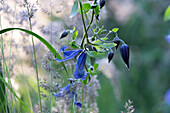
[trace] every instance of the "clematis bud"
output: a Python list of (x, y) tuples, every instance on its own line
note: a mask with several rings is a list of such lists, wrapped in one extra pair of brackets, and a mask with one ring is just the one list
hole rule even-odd
[(120, 42), (119, 40), (116, 40), (120, 38), (116, 37), (113, 39), (117, 41), (114, 41), (114, 43), (118, 44), (114, 47), (116, 47), (116, 51), (118, 49)]
[(109, 64), (112, 59), (114, 55), (114, 52), (112, 51), (111, 50), (108, 54), (108, 62)]
[(121, 56), (126, 65), (127, 65), (127, 66), (129, 70), (129, 57), (130, 53), (129, 55), (129, 49), (128, 45), (124, 44), (122, 46), (121, 44), (120, 50)]
[(68, 30), (65, 30), (62, 34), (60, 38), (61, 39), (67, 36), (69, 32)]
[(100, 0), (99, 4), (100, 2), (100, 10), (105, 4), (105, 0)]
[(97, 52), (98, 52), (96, 48), (96, 47), (93, 46), (92, 49)]

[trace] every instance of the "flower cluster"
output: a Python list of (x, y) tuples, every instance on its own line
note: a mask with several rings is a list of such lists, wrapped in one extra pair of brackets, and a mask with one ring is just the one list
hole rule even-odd
[[(120, 44), (122, 44), (120, 47), (120, 53), (122, 58), (124, 62), (128, 68), (129, 70), (129, 58), (130, 54), (129, 51), (129, 47), (124, 41), (119, 38), (117, 33), (119, 29), (120, 28), (114, 28), (106, 34), (104, 38), (101, 38), (101, 34), (105, 33), (107, 31), (103, 28), (105, 27), (100, 28), (92, 29), (93, 35), (89, 38), (88, 35), (87, 30), (90, 29), (85, 27), (84, 25), (85, 33), (82, 40), (80, 45), (77, 41), (76, 43), (76, 37), (78, 36), (78, 32), (77, 30), (76, 32), (74, 27), (73, 30), (66, 30), (61, 34), (60, 39), (62, 39), (68, 36), (70, 35), (68, 34), (73, 34), (72, 37), (72, 41), (68, 44), (75, 50), (66, 50), (68, 46), (65, 46), (61, 47), (60, 52), (62, 52), (64, 57), (64, 59), (58, 58), (59, 54), (57, 52), (55, 56), (56, 61), (60, 62), (64, 62), (72, 59), (76, 59), (76, 63), (73, 75), (73, 78), (69, 79), (70, 83), (65, 86), (66, 87), (60, 88), (55, 92), (53, 92), (53, 96), (56, 98), (64, 98), (65, 96), (69, 96), (69, 97), (76, 106), (80, 108), (85, 105), (83, 105), (83, 103), (79, 102), (78, 99), (77, 87), (76, 87), (79, 83), (82, 88), (82, 90), (89, 88), (88, 87), (93, 85), (92, 81), (91, 83), (91, 78), (98, 74), (99, 71), (97, 71), (98, 66), (99, 65), (95, 63), (93, 66), (89, 61), (90, 57), (94, 58), (101, 57), (105, 55), (105, 53), (108, 53), (108, 63), (110, 63), (114, 56), (114, 52), (118, 49)], [(93, 5), (91, 5), (87, 3), (82, 4), (81, 1), (75, 1), (74, 4), (80, 3), (80, 9), (81, 13), (85, 12), (86, 10), (85, 16), (89, 9), (86, 9), (90, 7), (94, 12), (92, 14), (92, 19), (94, 15), (96, 16), (96, 20), (99, 21), (98, 17), (99, 15), (100, 10), (104, 7), (105, 3), (105, 0), (100, 0), (98, 4), (95, 0)], [(108, 37), (111, 33), (115, 33), (115, 38), (112, 40), (108, 41)], [(82, 19), (84, 19), (83, 16), (82, 14)], [(82, 97), (82, 102), (83, 102), (83, 98)], [(85, 11), (82, 7), (84, 7)], [(88, 5), (89, 7), (86, 7)], [(84, 93), (84, 91), (81, 92)], [(90, 27), (90, 22), (89, 25)], [(86, 38), (86, 43), (85, 41)]]

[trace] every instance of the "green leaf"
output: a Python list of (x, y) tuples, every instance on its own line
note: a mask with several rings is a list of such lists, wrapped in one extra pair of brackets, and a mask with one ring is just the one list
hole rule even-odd
[(94, 64), (94, 71), (96, 71), (99, 65), (97, 62)]
[[(5, 94), (6, 96), (5, 85), (0, 79), (0, 100), (1, 110), (0, 111), (3, 112), (4, 111), (5, 113), (5, 108), (7, 107), (5, 103), (6, 101)], [(2, 64), (0, 60), (0, 75), (3, 79), (4, 77), (3, 78), (2, 68)]]
[(101, 27), (97, 33), (98, 34), (102, 32), (104, 28), (104, 26), (102, 26), (102, 29)]
[(75, 40), (78, 34), (78, 31), (75, 31), (73, 34), (72, 39)]
[(93, 85), (92, 81), (91, 84), (88, 86), (93, 86)]
[(96, 5), (98, 6), (94, 9), (96, 17), (99, 13), (101, 11), (99, 9), (99, 5)]
[(102, 48), (98, 46), (94, 46), (96, 45), (93, 46), (97, 49), (98, 52), (104, 52)]
[(91, 64), (91, 60), (89, 56), (87, 55), (86, 63), (89, 67)]
[(75, 16), (78, 10), (78, 0), (75, 0), (73, 5), (72, 8), (71, 14), (70, 17), (71, 18)]
[(118, 32), (119, 28), (114, 28), (111, 30), (115, 33)]
[(105, 48), (111, 48), (116, 46), (118, 44), (112, 43), (103, 43), (105, 44), (101, 44), (98, 46)]
[(89, 73), (85, 80), (83, 80), (83, 82), (86, 86), (88, 84), (89, 78)]
[[(94, 44), (101, 44), (103, 42), (99, 40), (97, 40), (92, 43)], [(106, 40), (109, 38), (101, 38), (101, 40), (105, 41)]]
[(68, 44), (74, 49), (79, 48), (76, 44), (75, 40), (73, 40)]
[[(58, 54), (58, 53), (53, 47), (53, 46), (49, 44), (46, 40), (37, 34), (31, 31), (25, 29), (19, 28), (8, 28), (0, 30), (0, 34), (6, 33), (6, 32), (15, 30), (19, 30), (29, 34), (35, 37), (41, 41), (52, 53), (55, 57), (56, 54), (56, 58), (61, 59), (63, 58)], [(61, 62), (61, 63), (65, 70), (67, 74), (68, 74), (67, 70), (63, 62)]]
[[(88, 12), (91, 8), (91, 5), (88, 3), (84, 3), (82, 7), (83, 9), (83, 14)], [(79, 13), (80, 15), (81, 13), (81, 9), (80, 7), (78, 11)], [(84, 10), (85, 10), (85, 11), (84, 12)]]
[(73, 29), (73, 33), (75, 30), (75, 26)]
[(96, 75), (100, 73), (100, 71), (94, 71), (88, 70), (89, 74), (93, 76), (94, 75)]
[(164, 14), (164, 20), (165, 22), (170, 20), (170, 5), (169, 5)]
[(97, 58), (102, 57), (106, 54), (105, 53), (101, 53), (94, 51), (86, 51), (86, 52), (90, 57)]

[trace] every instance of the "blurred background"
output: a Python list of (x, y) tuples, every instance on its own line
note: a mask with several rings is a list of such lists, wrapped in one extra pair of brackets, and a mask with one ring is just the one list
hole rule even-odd
[[(166, 93), (170, 87), (170, 43), (164, 38), (170, 34), (170, 22), (164, 22), (163, 17), (164, 13), (170, 2), (169, 0), (106, 0), (105, 7), (101, 10), (99, 18), (100, 18), (99, 24), (100, 26), (104, 25), (105, 28), (110, 30), (115, 27), (119, 27), (119, 33), (118, 31), (119, 38), (123, 39), (130, 48), (130, 69), (128, 70), (124, 64), (120, 56), (119, 49), (115, 52), (115, 56), (110, 64), (107, 63), (107, 57), (98, 59), (100, 73), (97, 77), (102, 88), (98, 90), (97, 102), (100, 113), (120, 113), (120, 111), (125, 111), (124, 105), (130, 98), (135, 109), (135, 113), (170, 113), (170, 105), (165, 100)], [(32, 4), (34, 4), (33, 10), (34, 14), (32, 21), (33, 31), (40, 35), (52, 43), (58, 51), (61, 46), (66, 45), (71, 41), (71, 38), (67, 39), (59, 40), (60, 35), (64, 29), (71, 29), (75, 26), (77, 31), (79, 29), (79, 40), (82, 36), (82, 24), (80, 14), (70, 19), (69, 17), (74, 0), (43, 0), (36, 2), (33, 0), (27, 0)], [(28, 97), (31, 97), (31, 104), (34, 106), (37, 102), (37, 93), (36, 78), (32, 54), (31, 39), (22, 37), (29, 37), (29, 35), (15, 31), (2, 36), (4, 37), (4, 44), (5, 54), (7, 61), (11, 58), (10, 70), (11, 68), (11, 79), (14, 89), (21, 98), (27, 103)], [(29, 28), (28, 20), (24, 5), (22, 7), (23, 1), (11, 0), (4, 0), (3, 4), (0, 4), (1, 18), (2, 28), (15, 27)], [(45, 80), (49, 78), (48, 67), (45, 63), (48, 57), (49, 59), (47, 47), (46, 49), (42, 43), (35, 39), (37, 58), (39, 69), (39, 75), (41, 80)], [(27, 90), (23, 90), (23, 85), (25, 85)], [(109, 35), (110, 39), (114, 37), (114, 35)], [(10, 45), (12, 49), (9, 48)]]

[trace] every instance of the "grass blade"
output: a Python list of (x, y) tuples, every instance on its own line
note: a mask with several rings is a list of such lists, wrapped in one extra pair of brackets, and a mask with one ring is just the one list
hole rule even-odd
[[(19, 30), (29, 34), (35, 37), (41, 41), (52, 53), (55, 57), (55, 54), (57, 59), (62, 59), (60, 55), (58, 53), (53, 47), (51, 44), (50, 44), (43, 38), (37, 34), (31, 31), (25, 29), (19, 28), (5, 28), (7, 29), (2, 29), (0, 32), (0, 34), (6, 33), (6, 32), (14, 30)], [(61, 63), (65, 70), (67, 75), (68, 75), (68, 72), (63, 62), (61, 62)]]

